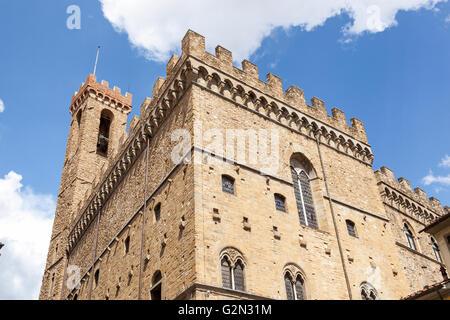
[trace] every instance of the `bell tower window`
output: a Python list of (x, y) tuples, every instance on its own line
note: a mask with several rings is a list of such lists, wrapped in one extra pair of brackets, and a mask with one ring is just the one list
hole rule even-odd
[(99, 129), (97, 145), (97, 154), (107, 157), (108, 155), (108, 151), (110, 136), (110, 128), (113, 118), (113, 116), (111, 112), (107, 110), (103, 110), (101, 114)]

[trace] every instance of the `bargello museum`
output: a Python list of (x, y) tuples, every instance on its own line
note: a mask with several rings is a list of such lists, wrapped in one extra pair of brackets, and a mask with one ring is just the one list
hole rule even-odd
[(375, 171), (372, 165), (374, 156), (362, 121), (352, 117), (350, 126), (343, 111), (334, 108), (329, 116), (323, 101), (317, 97), (305, 102), (303, 90), (293, 85), (285, 90), (279, 77), (268, 73), (266, 82), (260, 80), (257, 66), (245, 60), (240, 69), (234, 66), (231, 52), (218, 45), (214, 55), (205, 51), (205, 37), (189, 30), (183, 39), (181, 57), (173, 55), (167, 65), (167, 76), (156, 80), (151, 98), (145, 99), (140, 108), (140, 117), (134, 116), (127, 131), (127, 116), (132, 110), (132, 96), (90, 74), (72, 98), (69, 111), (72, 116), (48, 255), (39, 299), (68, 300), (274, 299), (281, 300), (392, 300), (404, 299), (432, 284), (448, 281), (444, 265), (449, 248), (422, 230), (435, 221), (447, 215), (450, 209), (418, 188), (413, 189), (407, 179), (398, 177), (387, 166)]

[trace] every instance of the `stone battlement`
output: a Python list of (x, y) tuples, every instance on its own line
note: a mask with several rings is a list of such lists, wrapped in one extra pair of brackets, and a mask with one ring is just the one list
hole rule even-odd
[(388, 198), (393, 200), (400, 205), (406, 208), (409, 208), (418, 213), (419, 215), (424, 216), (431, 220), (438, 216), (442, 215), (444, 212), (441, 204), (439, 200), (433, 197), (427, 198), (427, 194), (421, 189), (417, 187), (413, 190), (409, 181), (402, 177), (396, 179), (394, 172), (387, 167), (383, 166), (378, 170), (374, 172), (379, 182), (384, 184), (383, 189), (384, 195)]
[(187, 87), (194, 85), (201, 87), (259, 115), (314, 139), (319, 138), (321, 142), (370, 166), (373, 162), (373, 156), (362, 121), (355, 118), (351, 118), (351, 127), (347, 123), (344, 112), (336, 108), (332, 108), (332, 116), (328, 115), (323, 101), (316, 97), (312, 98), (310, 106), (306, 103), (303, 90), (292, 85), (284, 92), (281, 78), (269, 73), (266, 82), (260, 80), (257, 66), (246, 60), (242, 62), (242, 70), (233, 66), (232, 53), (221, 46), (217, 46), (215, 56), (205, 51), (205, 38), (189, 29), (182, 41), (182, 56), (173, 55), (167, 64), (166, 71), (166, 79), (159, 77), (153, 87), (152, 99), (147, 98), (141, 107), (141, 114), (140, 119), (146, 120), (155, 109), (162, 110), (169, 109), (173, 102), (178, 99), (179, 87)]
[(96, 76), (90, 74), (87, 78), (85, 83), (81, 85), (78, 91), (73, 95), (69, 111), (72, 115), (75, 112), (88, 96), (95, 98), (100, 101), (113, 108), (121, 111), (126, 114), (131, 113), (132, 103), (132, 95), (128, 92), (124, 95), (121, 94), (121, 89), (117, 87), (110, 89), (108, 82), (103, 80), (100, 84), (96, 80)]
[[(343, 111), (337, 108), (332, 108), (332, 115), (328, 115), (326, 109), (325, 102), (316, 97), (311, 99), (311, 104), (306, 103), (303, 90), (295, 86), (290, 86), (287, 90), (283, 91), (283, 83), (282, 79), (275, 75), (270, 73), (266, 76), (266, 82), (260, 80), (259, 75), (258, 66), (246, 60), (242, 61), (242, 69), (236, 68), (233, 64), (232, 52), (220, 46), (216, 46), (215, 55), (206, 52), (205, 45), (205, 38), (201, 35), (189, 29), (182, 41), (182, 55), (181, 59), (174, 55), (167, 64), (167, 79), (174, 72), (175, 66), (179, 60), (183, 60), (187, 55), (206, 63), (211, 68), (208, 73), (208, 77), (216, 77), (218, 81), (217, 85), (225, 88), (232, 83), (236, 85), (231, 89), (239, 88), (240, 83), (250, 87), (249, 90), (258, 96), (258, 91), (268, 94), (275, 99), (328, 124), (342, 131), (363, 143), (367, 143), (367, 137), (363, 122), (355, 118), (351, 118), (351, 126), (347, 125), (346, 117)], [(158, 89), (163, 86), (164, 79), (160, 78), (155, 85), (154, 95), (158, 93)], [(218, 72), (222, 72), (232, 77), (230, 79), (220, 76)]]

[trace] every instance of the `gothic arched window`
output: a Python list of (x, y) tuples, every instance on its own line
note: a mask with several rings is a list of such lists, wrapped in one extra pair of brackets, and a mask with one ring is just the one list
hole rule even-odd
[(286, 293), (287, 300), (305, 300), (305, 291), (304, 278), (301, 272), (299, 267), (293, 264), (290, 264), (285, 267), (284, 276), (284, 281)]
[(244, 281), (244, 266), (241, 260), (238, 260), (235, 265), (233, 272), (234, 278), (234, 289), (236, 290), (243, 291), (245, 290)]
[(225, 288), (242, 291), (245, 291), (245, 276), (244, 272), (245, 266), (243, 258), (241, 254), (236, 249), (232, 248), (228, 248), (223, 251), (221, 255), (221, 264), (222, 282), (222, 286)]
[(364, 300), (378, 300), (378, 295), (377, 291), (371, 284), (367, 282), (363, 282), (360, 286), (361, 299)]
[(108, 154), (108, 149), (110, 137), (110, 127), (113, 119), (113, 115), (111, 111), (104, 109), (101, 114), (97, 144), (97, 154), (99, 154), (106, 157)]
[(304, 156), (297, 156), (291, 160), (291, 172), (293, 181), (295, 197), (298, 211), (299, 219), (301, 224), (318, 230), (318, 224), (314, 206), (312, 190), (310, 180), (315, 174), (311, 164), (309, 162)]
[(304, 300), (304, 284), (303, 279), (299, 276), (298, 275), (296, 279), (295, 286), (296, 300)]
[(286, 290), (287, 300), (295, 300), (294, 290), (294, 286), (292, 284), (292, 279), (289, 273), (286, 273), (284, 277), (285, 286)]
[(304, 286), (303, 279), (299, 276), (298, 275), (294, 282), (289, 273), (285, 273), (285, 279), (284, 277), (286, 290), (287, 300), (304, 300)]
[(415, 243), (414, 236), (411, 230), (405, 222), (404, 225), (404, 230), (408, 245), (411, 249), (416, 250), (417, 250), (416, 244)]
[(439, 248), (437, 243), (434, 238), (431, 238), (431, 240), (433, 251), (435, 255), (437, 261), (441, 263), (442, 263), (442, 259), (441, 257)]

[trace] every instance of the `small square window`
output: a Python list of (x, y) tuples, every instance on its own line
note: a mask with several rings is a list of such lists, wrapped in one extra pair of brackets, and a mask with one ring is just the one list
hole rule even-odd
[(285, 201), (286, 201), (285, 197), (280, 194), (275, 194), (275, 205), (277, 210), (281, 211), (286, 212), (286, 208)]
[(161, 208), (161, 203), (159, 203), (155, 206), (154, 210), (155, 220), (158, 221), (160, 220)]
[(222, 177), (222, 191), (234, 195), (234, 181), (235, 181), (232, 177), (224, 175)]
[(357, 237), (356, 233), (356, 229), (355, 224), (354, 222), (350, 220), (346, 220), (347, 230), (348, 230), (348, 234), (353, 237)]

